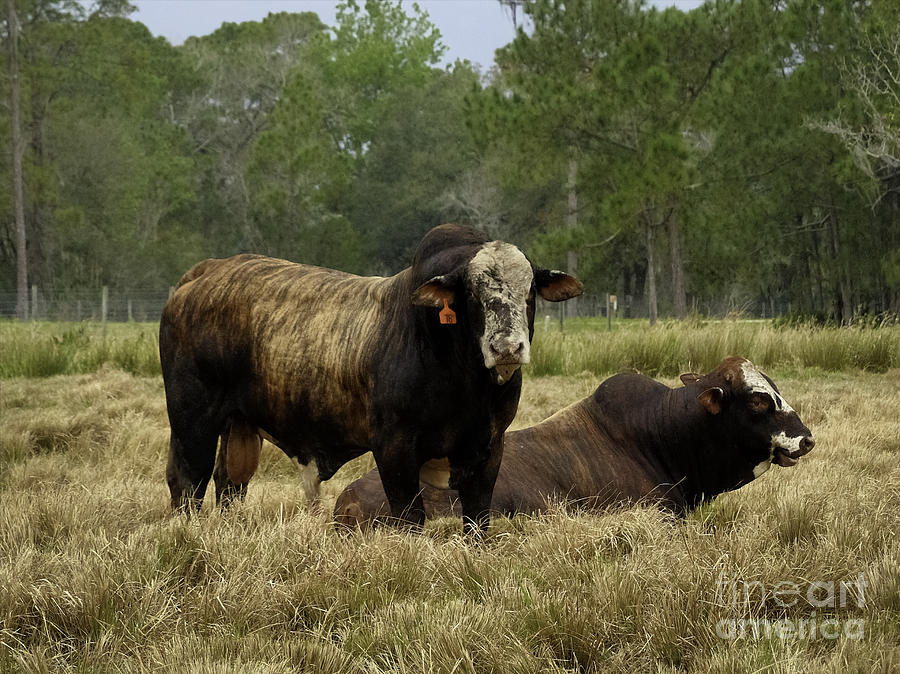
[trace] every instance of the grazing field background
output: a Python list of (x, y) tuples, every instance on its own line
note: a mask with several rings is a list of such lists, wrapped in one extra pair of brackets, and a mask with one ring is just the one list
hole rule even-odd
[[(635, 367), (674, 386), (680, 371), (708, 371), (723, 355), (742, 353), (765, 368), (816, 436), (817, 448), (792, 469), (773, 468), (758, 480), (678, 521), (650, 508), (577, 516), (558, 509), (546, 516), (495, 520), (488, 538), (478, 546), (462, 537), (456, 519), (432, 520), (420, 536), (386, 530), (349, 535), (336, 534), (329, 520), (332, 502), (343, 486), (373, 466), (370, 456), (359, 457), (325, 485), (322, 507), (310, 512), (290, 461), (268, 444), (245, 503), (222, 514), (208, 500), (200, 517), (171, 516), (163, 473), (169, 435), (153, 324), (109, 325), (105, 339), (98, 325), (0, 323), (0, 672), (601, 672), (668, 671), (723, 672), (894, 672), (900, 670), (900, 327), (821, 329), (736, 321), (677, 324), (618, 323), (609, 334), (597, 323), (572, 321), (563, 332), (539, 326), (515, 428), (530, 425), (591, 392), (606, 374)], [(806, 626), (806, 635), (720, 637), (721, 626), (759, 619)], [(827, 584), (859, 579), (866, 580), (862, 602), (851, 593), (845, 606), (812, 606), (805, 591), (816, 582), (827, 603)], [(801, 593), (794, 606), (782, 606), (772, 593), (781, 583), (794, 583)], [(819, 626), (833, 619), (841, 636), (825, 639)]]

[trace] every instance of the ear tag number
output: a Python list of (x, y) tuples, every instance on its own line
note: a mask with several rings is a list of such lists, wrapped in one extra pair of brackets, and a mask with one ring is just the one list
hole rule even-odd
[(439, 313), (439, 318), (441, 324), (449, 325), (456, 324), (457, 320), (456, 318), (456, 314), (453, 310), (449, 308), (447, 300), (443, 298), (443, 309)]

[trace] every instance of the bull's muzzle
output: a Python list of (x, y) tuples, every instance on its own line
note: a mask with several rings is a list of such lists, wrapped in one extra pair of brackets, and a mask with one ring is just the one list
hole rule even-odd
[(815, 445), (815, 440), (810, 434), (799, 438), (791, 438), (789, 442), (776, 444), (774, 449), (773, 462), (782, 467), (791, 467), (796, 465), (801, 457), (809, 453)]
[(496, 372), (498, 384), (503, 384), (510, 380), (517, 370), (524, 364), (528, 363), (530, 359), (530, 352), (529, 345), (525, 340), (506, 337), (495, 337), (489, 342), (488, 352), (485, 356), (485, 366), (489, 369), (493, 368)]

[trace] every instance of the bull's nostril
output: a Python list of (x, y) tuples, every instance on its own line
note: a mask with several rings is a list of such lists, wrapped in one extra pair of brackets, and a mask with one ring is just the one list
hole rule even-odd
[(500, 340), (502, 341), (493, 342), (489, 343), (490, 352), (494, 357), (501, 358), (512, 356), (519, 356), (524, 353), (525, 343), (522, 341), (516, 343)]
[(815, 439), (811, 436), (805, 436), (800, 442), (800, 449), (805, 453), (811, 451), (815, 445)]

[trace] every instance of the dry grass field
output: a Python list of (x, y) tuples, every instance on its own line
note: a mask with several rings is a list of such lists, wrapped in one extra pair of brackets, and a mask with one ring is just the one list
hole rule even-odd
[[(795, 363), (768, 368), (776, 383), (816, 436), (817, 448), (792, 469), (773, 468), (758, 480), (679, 521), (650, 508), (573, 517), (560, 510), (544, 517), (495, 520), (488, 538), (479, 546), (463, 538), (458, 520), (430, 521), (420, 536), (386, 530), (350, 535), (337, 534), (329, 521), (331, 504), (342, 487), (372, 466), (371, 457), (360, 457), (324, 486), (323, 509), (309, 513), (291, 462), (268, 444), (246, 502), (222, 515), (208, 502), (199, 518), (170, 515), (164, 469), (168, 431), (160, 376), (137, 376), (108, 365), (84, 374), (0, 378), (0, 672), (637, 672), (900, 672), (900, 385), (895, 332), (888, 336), (888, 369), (822, 368)], [(527, 376), (516, 427), (528, 426), (593, 390), (602, 375)], [(16, 352), (8, 332), (3, 353)]]

